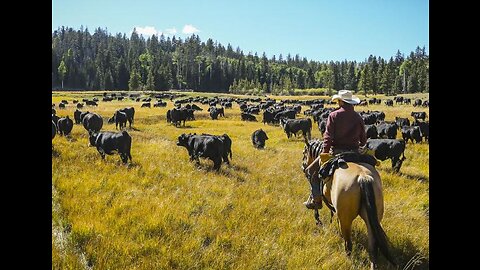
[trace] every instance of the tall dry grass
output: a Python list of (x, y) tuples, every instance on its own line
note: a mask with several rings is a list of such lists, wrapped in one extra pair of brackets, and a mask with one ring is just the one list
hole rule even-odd
[[(280, 127), (240, 121), (240, 111), (237, 105), (225, 111), (226, 117), (211, 121), (206, 110), (196, 114), (196, 121), (187, 122), (186, 127), (177, 128), (165, 122), (166, 110), (173, 107), (169, 100), (167, 108), (140, 108), (141, 103), (126, 101), (100, 102), (98, 108), (88, 108), (104, 117), (103, 130), (115, 130), (115, 126), (106, 122), (116, 109), (133, 105), (136, 111), (134, 129), (127, 129), (132, 138), (132, 151), (133, 163), (127, 166), (122, 164), (118, 155), (109, 156), (103, 161), (94, 147), (87, 147), (87, 133), (81, 125), (75, 125), (70, 138), (56, 136), (52, 142), (52, 261), (54, 269), (324, 269), (367, 269), (369, 265), (365, 224), (359, 217), (353, 222), (353, 254), (347, 258), (336, 219), (330, 224), (328, 210), (320, 210), (324, 227), (316, 227), (312, 212), (301, 204), (308, 196), (309, 186), (300, 168), (304, 143), (301, 138), (288, 139)], [(406, 159), (399, 174), (392, 173), (390, 160), (383, 162), (379, 168), (383, 183), (385, 203), (385, 213), (382, 224), (391, 242), (392, 252), (402, 268), (428, 269), (429, 262), (429, 226), (428, 213), (429, 153), (428, 144), (407, 144)], [(194, 133), (227, 134), (233, 139), (231, 166), (223, 164), (219, 172), (211, 171), (212, 161), (202, 159), (199, 167), (190, 162), (185, 148), (176, 146), (176, 139), (181, 133)], [(380, 105), (367, 108), (384, 110), (389, 121), (396, 116), (407, 117), (411, 111), (429, 111), (408, 105), (401, 105), (390, 108)], [(255, 150), (250, 140), (251, 132), (262, 127), (269, 135), (265, 150)], [(54, 92), (52, 96), (52, 104), (64, 99), (70, 100), (91, 97), (92, 93), (70, 93)], [(56, 109), (59, 116), (69, 115), (73, 119), (74, 106), (70, 103), (65, 110)], [(380, 266), (385, 269), (394, 269), (381, 257)], [(318, 127), (314, 125), (311, 136), (320, 138)]]

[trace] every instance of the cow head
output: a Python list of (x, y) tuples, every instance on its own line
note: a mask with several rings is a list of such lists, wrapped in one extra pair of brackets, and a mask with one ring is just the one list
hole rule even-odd
[(98, 135), (98, 133), (93, 132), (95, 131), (90, 130), (88, 131), (89, 133), (89, 142), (88, 146), (90, 147), (92, 146), (96, 146), (96, 139)]
[(190, 136), (191, 135), (181, 134), (178, 138), (178, 140), (176, 144), (178, 145), (176, 146), (181, 146), (188, 147), (188, 140)]
[(109, 124), (114, 123), (115, 119), (115, 114), (110, 118), (109, 117), (108, 122)]

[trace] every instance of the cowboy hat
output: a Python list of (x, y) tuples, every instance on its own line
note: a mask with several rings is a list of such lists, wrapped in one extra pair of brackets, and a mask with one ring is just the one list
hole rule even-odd
[(332, 100), (333, 101), (337, 101), (335, 100), (339, 99), (345, 102), (353, 105), (358, 104), (360, 103), (360, 99), (357, 97), (352, 95), (352, 91), (348, 90), (340, 90), (339, 89), (338, 94), (333, 95)]

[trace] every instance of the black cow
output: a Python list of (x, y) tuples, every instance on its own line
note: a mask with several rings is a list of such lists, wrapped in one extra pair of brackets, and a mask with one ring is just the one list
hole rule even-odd
[(158, 102), (154, 104), (153, 107), (166, 107), (167, 105), (167, 103), (163, 101), (156, 101)]
[(318, 122), (318, 127), (321, 134), (323, 137), (324, 132), (325, 134), (326, 129), (326, 125), (327, 121), (326, 119), (323, 119)]
[(393, 101), (394, 100), (388, 99), (385, 101), (385, 105), (388, 106), (393, 106)]
[(269, 139), (266, 133), (261, 129), (260, 129), (253, 132), (251, 138), (252, 138), (252, 142), (255, 148), (259, 149), (263, 149), (265, 145), (265, 141)]
[(418, 106), (419, 108), (422, 104), (422, 100), (420, 99), (416, 99), (414, 102), (413, 106), (416, 107)]
[(73, 121), (68, 117), (70, 116), (65, 116), (67, 117), (60, 118), (57, 123), (58, 123), (57, 125), (58, 131), (60, 135), (66, 135), (70, 134), (70, 133), (73, 128)]
[(274, 117), (274, 115), (275, 117), (274, 112), (271, 111), (267, 109), (263, 113), (263, 120), (262, 120), (264, 124), (266, 123), (270, 123), (274, 124), (275, 122)]
[(420, 119), (425, 120), (425, 119), (427, 116), (426, 112), (413, 112), (412, 111), (411, 116), (416, 120)]
[(81, 120), (80, 116), (82, 112), (79, 110), (77, 108), (74, 112), (74, 118), (75, 124), (80, 124), (81, 122)]
[(295, 119), (296, 115), (296, 111), (294, 110), (286, 110), (284, 111), (279, 112), (274, 116), (275, 121), (279, 122), (280, 120), (280, 118)]
[(126, 127), (127, 119), (128, 119), (126, 113), (119, 110), (117, 110), (112, 117), (108, 121), (108, 123), (114, 123), (115, 121), (116, 130), (120, 125), (120, 129)]
[(61, 100), (61, 103), (68, 104), (68, 101), (66, 100)]
[(367, 139), (369, 138), (376, 139), (378, 136), (378, 131), (376, 126), (374, 125), (365, 125), (365, 130)]
[(280, 124), (283, 128), (286, 134), (287, 134), (287, 138), (290, 138), (292, 133), (296, 136), (296, 133), (300, 131), (301, 130), (303, 134), (304, 138), (310, 140), (311, 136), (312, 122), (310, 118), (302, 119), (292, 119), (280, 118)]
[(376, 123), (377, 121), (377, 114), (371, 113), (364, 113), (366, 114), (362, 114), (361, 116), (364, 121), (365, 124), (367, 125), (371, 125)]
[(95, 113), (88, 113), (83, 116), (82, 121), (84, 127), (87, 131), (91, 131), (98, 132), (100, 131), (103, 125), (103, 120), (101, 116), (99, 114)]
[(84, 104), (83, 106), (83, 103), (77, 103), (76, 107), (79, 109), (83, 108)]
[[(398, 173), (404, 160), (406, 159), (404, 155), (405, 147), (405, 143), (403, 140), (389, 139), (368, 139), (366, 144), (366, 148), (369, 149), (374, 150), (374, 154), (376, 158), (383, 161), (387, 159), (391, 159), (392, 164), (392, 168)], [(402, 158), (399, 157), (402, 155)]]
[(127, 122), (128, 120), (130, 129), (134, 121), (135, 110), (134, 107), (126, 107), (122, 109), (117, 110), (125, 113), (127, 117)]
[(132, 161), (131, 150), (131, 143), (132, 139), (126, 130), (117, 133), (108, 131), (104, 132), (99, 132), (89, 131), (89, 138), (90, 146), (95, 146), (103, 159), (105, 159), (105, 154), (112, 155), (114, 151), (118, 152), (120, 156), (123, 163), (126, 164), (128, 160)]
[(199, 157), (208, 158), (213, 161), (214, 165), (213, 168), (218, 171), (220, 168), (222, 161), (222, 157), (225, 151), (223, 142), (218, 138), (214, 136), (205, 136), (193, 134), (181, 134), (178, 138), (177, 146), (182, 146), (186, 148), (188, 152), (191, 161), (195, 160), (198, 165), (199, 161)]
[(53, 107), (52, 109), (52, 114), (55, 115), (56, 113), (56, 111)]
[(52, 141), (55, 136), (57, 131), (56, 126), (56, 125), (52, 119)]
[(255, 116), (251, 114), (245, 113), (242, 112), (241, 115), (241, 120), (244, 121), (257, 121)]
[(395, 117), (395, 121), (398, 127), (398, 128), (402, 128), (404, 126), (410, 126), (410, 122), (408, 118)]
[(429, 142), (429, 122), (420, 121), (418, 120), (414, 120), (412, 124), (412, 126), (418, 126), (420, 129), (421, 134), (422, 138), (425, 138), (425, 141), (428, 142)]
[(381, 138), (395, 139), (397, 135), (397, 131), (398, 127), (396, 123), (394, 123), (380, 122), (377, 126), (378, 136)]
[(180, 122), (183, 121), (183, 126), (185, 126), (185, 121), (188, 120), (195, 120), (194, 115), (194, 110), (183, 107), (178, 109), (176, 108), (170, 109), (172, 110), (167, 111), (167, 122), (170, 118), (170, 122), (174, 124), (177, 128), (179, 124), (180, 126)]
[[(214, 107), (210, 107), (207, 111), (209, 112), (210, 116), (213, 119), (211, 120), (215, 120), (218, 119), (218, 115), (222, 113), (221, 112), (219, 108)], [(223, 107), (222, 110), (223, 112)]]
[(77, 104), (78, 102), (78, 100), (73, 100), (73, 102), (72, 100), (73, 104)]
[(219, 135), (214, 135), (203, 133), (202, 132), (202, 136), (212, 136), (216, 137), (222, 141), (223, 145), (224, 151), (222, 154), (223, 161), (228, 164), (230, 164), (228, 159), (228, 155), (230, 155), (230, 159), (232, 159), (232, 152), (231, 148), (232, 144), (232, 140), (230, 138), (227, 134)]
[(59, 108), (64, 109), (65, 109), (65, 104), (63, 103), (59, 103)]
[(85, 101), (86, 105), (91, 106), (98, 106), (98, 104), (94, 101), (87, 100)]
[(145, 107), (151, 108), (151, 106), (150, 102), (145, 102), (147, 103), (143, 103), (141, 106), (142, 108)]
[(419, 127), (417, 126), (403, 126), (401, 129), (402, 137), (403, 139), (407, 144), (409, 139), (412, 141), (412, 144), (415, 140), (415, 142), (420, 143), (422, 140), (421, 132)]

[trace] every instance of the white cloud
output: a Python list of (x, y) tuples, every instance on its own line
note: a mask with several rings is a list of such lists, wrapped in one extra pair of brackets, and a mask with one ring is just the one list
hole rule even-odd
[(198, 32), (199, 32), (201, 31), (197, 29), (197, 28), (192, 25), (185, 25), (183, 28), (182, 33), (186, 34), (190, 34)]
[(155, 34), (155, 35), (159, 36), (163, 33), (162, 32), (155, 29), (155, 27), (151, 26), (139, 27), (141, 26), (136, 26), (135, 28), (137, 33), (140, 35), (143, 35), (144, 37), (151, 36)]
[(172, 35), (177, 33), (177, 31), (175, 27), (171, 28), (168, 28), (164, 31), (168, 34), (172, 34)]

